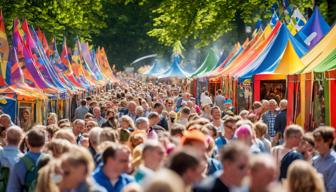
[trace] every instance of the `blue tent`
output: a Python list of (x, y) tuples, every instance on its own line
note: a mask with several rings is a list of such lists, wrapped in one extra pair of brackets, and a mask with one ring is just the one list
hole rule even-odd
[(252, 76), (259, 73), (263, 73), (272, 72), (275, 70), (279, 63), (286, 48), (288, 41), (290, 41), (294, 47), (295, 51), (300, 58), (307, 52), (307, 48), (300, 42), (293, 37), (287, 28), (286, 25), (282, 24), (280, 28), (278, 33), (274, 39), (264, 51), (257, 59), (253, 65), (253, 67), (251, 67), (247, 70), (244, 73), (240, 74), (239, 81), (243, 81), (243, 80), (248, 78), (252, 78)]
[(330, 26), (328, 24), (324, 19), (319, 11), (319, 10), (316, 6), (312, 15), (304, 26), (295, 36), (295, 38), (305, 45), (308, 49), (310, 49), (316, 45), (329, 31), (330, 30)]
[(146, 72), (145, 71), (144, 75), (151, 76), (155, 76), (155, 75), (160, 73), (162, 70), (162, 69), (159, 65), (157, 60), (156, 59), (150, 69)]
[(176, 54), (173, 57), (173, 61), (171, 66), (164, 72), (162, 74), (158, 75), (158, 78), (169, 78), (171, 77), (184, 78), (189, 76), (189, 74), (184, 71), (183, 70), (180, 66), (180, 64), (182, 61), (182, 57), (180, 55)]

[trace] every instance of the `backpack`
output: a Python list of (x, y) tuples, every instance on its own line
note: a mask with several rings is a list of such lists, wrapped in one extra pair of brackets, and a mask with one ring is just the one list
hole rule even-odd
[(23, 162), (26, 169), (27, 170), (25, 175), (24, 182), (24, 186), (23, 188), (25, 192), (35, 192), (37, 182), (38, 172), (39, 166), (38, 168), (38, 163), (41, 158), (43, 158), (43, 154), (41, 154), (36, 163), (34, 160), (29, 157), (25, 155), (26, 156), (21, 157), (21, 161)]
[(2, 166), (0, 168), (0, 192), (5, 192), (6, 190), (9, 177), (9, 173), (10, 171), (8, 167)]
[[(0, 167), (0, 192), (5, 192), (7, 187), (7, 182), (8, 184), (10, 170), (9, 167), (7, 167), (2, 164)], [(0, 153), (2, 157), (2, 152), (4, 151), (0, 150)]]

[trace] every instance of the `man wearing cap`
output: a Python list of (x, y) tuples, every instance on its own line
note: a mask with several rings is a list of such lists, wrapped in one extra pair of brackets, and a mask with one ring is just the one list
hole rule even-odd
[[(193, 148), (200, 151), (203, 154), (207, 155), (208, 139), (201, 131), (197, 130), (192, 130), (188, 131), (185, 131), (183, 136), (181, 140), (181, 144), (184, 146), (192, 147)], [(219, 170), (221, 170), (221, 165), (219, 161), (213, 158), (209, 157), (207, 157), (208, 166), (207, 175), (211, 175)]]

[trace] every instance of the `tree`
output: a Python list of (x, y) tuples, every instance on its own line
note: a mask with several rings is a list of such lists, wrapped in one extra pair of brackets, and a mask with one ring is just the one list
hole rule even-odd
[(153, 16), (151, 10), (159, 5), (161, 1), (158, 0), (154, 1), (149, 1), (145, 3), (121, 0), (105, 0), (103, 3), (103, 14), (108, 16), (103, 20), (107, 25), (107, 27), (101, 30), (100, 33), (93, 36), (93, 43), (105, 47), (110, 63), (114, 63), (120, 70), (125, 65), (129, 64), (135, 59), (148, 54), (159, 53), (165, 55), (169, 53), (169, 49), (166, 47), (159, 44), (155, 38), (150, 37), (146, 34), (151, 28), (151, 23)]
[(6, 27), (9, 32), (12, 28), (13, 19), (18, 18), (24, 18), (35, 27), (39, 27), (45, 32), (48, 38), (55, 35), (61, 44), (63, 36), (67, 36), (70, 42), (77, 36), (78, 36), (86, 40), (90, 40), (92, 35), (99, 33), (102, 28), (106, 26), (102, 19), (106, 17), (102, 13), (102, 0), (54, 0), (42, 1), (20, 0), (4, 0), (0, 2), (0, 7), (3, 11), (6, 22)]

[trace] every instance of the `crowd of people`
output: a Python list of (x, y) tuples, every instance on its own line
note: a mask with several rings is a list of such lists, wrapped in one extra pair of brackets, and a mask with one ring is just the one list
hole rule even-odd
[(8, 114), (0, 115), (0, 123), (2, 127), (0, 142), (0, 191), (15, 192), (27, 191), (48, 192), (106, 192), (220, 192), (238, 191), (263, 192), (273, 191), (304, 192), (336, 192), (336, 153), (334, 147), (335, 129), (330, 127), (320, 127), (311, 132), (306, 132), (298, 125), (286, 125), (286, 111), (287, 101), (266, 100), (253, 102), (253, 109), (236, 112), (230, 99), (224, 97), (219, 89), (213, 99), (205, 89), (200, 96), (200, 102), (180, 86), (170, 83), (151, 81), (144, 81), (138, 78), (124, 76), (119, 83), (115, 83), (111, 89), (81, 100), (72, 119), (59, 119), (56, 113), (49, 113), (46, 125), (35, 125), (30, 129), (24, 129), (14, 124)]

